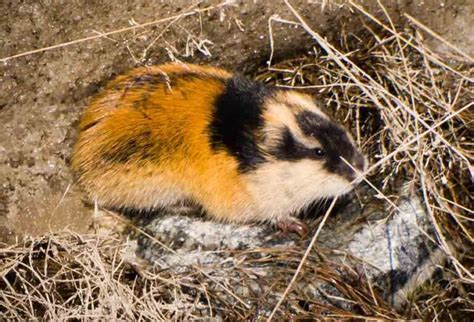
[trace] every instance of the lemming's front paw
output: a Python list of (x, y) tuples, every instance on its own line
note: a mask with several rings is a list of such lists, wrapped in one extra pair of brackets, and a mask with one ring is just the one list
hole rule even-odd
[(299, 220), (293, 218), (289, 218), (287, 219), (282, 219), (277, 221), (276, 223), (276, 227), (281, 231), (284, 236), (287, 236), (289, 232), (290, 233), (294, 233), (298, 234), (301, 238), (305, 238), (307, 235), (309, 230), (307, 224)]

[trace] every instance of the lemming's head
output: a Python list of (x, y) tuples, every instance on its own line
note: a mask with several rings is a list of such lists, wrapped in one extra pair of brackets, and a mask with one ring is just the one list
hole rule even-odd
[(266, 156), (266, 163), (260, 166), (268, 168), (268, 175), (281, 177), (277, 180), (287, 187), (288, 193), (314, 194), (314, 198), (323, 198), (332, 197), (346, 193), (353, 188), (352, 182), (356, 180), (358, 176), (354, 168), (363, 172), (366, 165), (365, 159), (358, 150), (349, 133), (323, 113), (311, 96), (293, 91), (278, 90), (265, 102), (263, 115), (264, 123), (260, 145)]

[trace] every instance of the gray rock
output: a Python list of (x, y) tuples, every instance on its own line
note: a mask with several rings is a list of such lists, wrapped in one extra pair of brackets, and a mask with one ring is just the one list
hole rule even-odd
[[(362, 276), (366, 276), (382, 298), (397, 306), (403, 303), (407, 294), (430, 277), (436, 266), (444, 260), (444, 256), (433, 241), (431, 225), (420, 200), (416, 195), (408, 194), (400, 198), (397, 204), (398, 210), (391, 211), (384, 205), (384, 201), (370, 195), (371, 191), (367, 188), (361, 188), (358, 195), (368, 195), (362, 203), (353, 198), (332, 215), (321, 232), (316, 244), (315, 253), (320, 249), (325, 249), (325, 256), (329, 256), (329, 260), (348, 265)], [(195, 269), (196, 265), (204, 269), (218, 265), (232, 267), (238, 260), (235, 255), (240, 251), (262, 249), (262, 253), (267, 249), (299, 249), (302, 253), (306, 248), (310, 240), (301, 241), (297, 236), (283, 236), (268, 226), (253, 226), (216, 223), (203, 218), (175, 215), (158, 216), (144, 227), (150, 233), (175, 251), (170, 253), (149, 237), (139, 236), (137, 246), (137, 254), (160, 268), (182, 272)], [(310, 296), (321, 301), (329, 295), (340, 296), (336, 288), (316, 279), (314, 282), (302, 286)], [(252, 270), (260, 276), (272, 277), (273, 267), (266, 263), (261, 265), (255, 264)], [(240, 287), (234, 291), (238, 294), (244, 294), (249, 291)], [(258, 288), (257, 285), (247, 284), (247, 288)], [(348, 303), (338, 303), (347, 308)], [(224, 275), (229, 274), (229, 270), (225, 270)], [(288, 280), (293, 276), (289, 273)], [(317, 223), (313, 221), (315, 229)]]

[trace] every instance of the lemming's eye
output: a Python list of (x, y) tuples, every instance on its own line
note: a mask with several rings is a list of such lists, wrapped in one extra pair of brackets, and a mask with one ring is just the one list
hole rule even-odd
[(324, 157), (325, 155), (325, 151), (324, 153), (323, 149), (319, 148), (315, 148), (313, 151), (313, 152), (315, 156), (315, 157), (320, 158)]

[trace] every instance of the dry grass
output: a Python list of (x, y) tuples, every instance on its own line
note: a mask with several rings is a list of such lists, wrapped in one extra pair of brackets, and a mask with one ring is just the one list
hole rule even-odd
[[(196, 9), (199, 3), (197, 2), (186, 9), (183, 13), (168, 17), (140, 24), (136, 23), (132, 18), (131, 20), (132, 26), (118, 29), (107, 32), (103, 32), (95, 31), (95, 35), (49, 46), (23, 52), (6, 57), (0, 58), (0, 63), (5, 63), (10, 60), (47, 51), (54, 50), (64, 47), (90, 41), (101, 38), (105, 38), (115, 42), (117, 41), (109, 37), (110, 36), (137, 30), (167, 22), (169, 23), (162, 31), (149, 45), (152, 46), (161, 38), (163, 33), (168, 30), (169, 26), (182, 19), (191, 16), (198, 16), (204, 13), (215, 10), (219, 8), (232, 5), (231, 3), (223, 2), (216, 5), (211, 5), (201, 9)], [(140, 60), (136, 59), (129, 49), (132, 57), (136, 62), (140, 62)], [(148, 48), (143, 51), (143, 56), (146, 56)], [(196, 44), (196, 47), (200, 48), (203, 44)], [(193, 39), (194, 42), (197, 42)]]
[[(410, 16), (405, 26), (397, 29), (387, 14), (383, 22), (370, 14), (359, 5), (351, 2), (352, 8), (361, 15), (361, 22), (366, 28), (360, 35), (343, 32), (340, 44), (331, 44), (310, 28), (296, 11), (287, 3), (295, 17), (295, 21), (277, 21), (281, 23), (300, 24), (318, 43), (313, 55), (271, 66), (258, 75), (259, 79), (285, 87), (305, 89), (316, 92), (338, 119), (347, 121), (355, 134), (357, 142), (362, 146), (370, 157), (371, 165), (366, 180), (387, 203), (395, 208), (399, 182), (409, 182), (409, 188), (422, 196), (427, 212), (436, 232), (436, 242), (448, 256), (454, 277), (448, 288), (459, 297), (455, 299), (446, 298), (438, 293), (422, 307), (415, 307), (418, 312), (425, 310), (438, 315), (442, 309), (431, 303), (458, 301), (472, 308), (472, 295), (466, 289), (471, 290), (474, 283), (474, 269), (472, 265), (474, 216), (472, 207), (474, 171), (472, 164), (473, 149), (474, 91), (472, 73), (473, 59)], [(432, 35), (455, 51), (465, 64), (449, 65), (423, 45), (423, 35), (418, 28)], [(379, 3), (381, 9), (386, 13), (385, 8)]]
[[(170, 270), (151, 269), (141, 270), (122, 260), (122, 254), (127, 251), (127, 246), (123, 241), (100, 237), (96, 235), (84, 236), (68, 233), (27, 240), (22, 244), (2, 248), (0, 255), (1, 278), (0, 308), (4, 318), (11, 319), (39, 318), (59, 320), (69, 318), (85, 319), (110, 318), (122, 320), (137, 319), (193, 319), (205, 317), (222, 317), (241, 320), (266, 316), (276, 303), (277, 297), (286, 288), (289, 275), (293, 273), (301, 261), (304, 248), (280, 249), (259, 249), (232, 251), (227, 255), (234, 260), (201, 267), (197, 270), (193, 268), (178, 272)], [(325, 315), (336, 317), (352, 317), (393, 318), (400, 317), (383, 300), (372, 293), (369, 283), (350, 267), (330, 262), (324, 255), (331, 251), (319, 249), (317, 253), (308, 256), (295, 286), (276, 315), (275, 318), (306, 317)], [(324, 301), (315, 301), (305, 286), (314, 282), (316, 277), (329, 285), (312, 291), (323, 295)], [(222, 283), (237, 295), (245, 298), (243, 304), (222, 291)], [(262, 267), (272, 267), (272, 276), (262, 276)], [(337, 304), (342, 300), (344, 305)]]
[[(235, 251), (231, 253), (233, 261), (179, 272), (154, 269), (141, 270), (124, 261), (121, 256), (127, 247), (122, 241), (98, 236), (80, 236), (72, 234), (51, 235), (10, 246), (4, 245), (0, 251), (0, 312), (4, 318), (89, 319), (95, 318), (132, 319), (191, 319), (217, 316), (240, 320), (268, 316), (274, 309), (276, 318), (316, 317), (392, 319), (396, 318), (453, 319), (465, 317), (474, 310), (473, 294), (474, 290), (472, 182), (474, 178), (472, 129), (474, 96), (471, 64), (447, 63), (423, 45), (423, 27), (410, 16), (402, 27), (394, 25), (387, 15), (381, 22), (357, 4), (350, 4), (366, 28), (356, 35), (343, 30), (339, 44), (331, 44), (309, 27), (294, 10), (294, 21), (273, 18), (270, 23), (288, 23), (301, 25), (317, 42), (313, 54), (273, 65), (258, 72), (256, 77), (266, 82), (316, 92), (333, 114), (352, 128), (355, 138), (370, 158), (372, 165), (366, 179), (390, 205), (396, 205), (399, 182), (409, 182), (409, 189), (422, 197), (429, 217), (436, 231), (435, 241), (447, 254), (449, 261), (442, 275), (417, 290), (412, 296), (411, 303), (397, 310), (384, 302), (363, 275), (346, 266), (330, 262), (324, 255), (331, 250), (306, 251), (301, 247), (282, 250), (262, 249)], [(317, 302), (304, 286), (316, 280), (327, 282), (332, 288), (316, 290), (326, 300)], [(273, 275), (262, 278), (258, 267), (272, 267)], [(288, 282), (298, 269), (299, 273), (292, 288), (287, 293)], [(222, 284), (234, 293), (234, 297), (223, 291)], [(461, 53), (462, 61), (471, 58)], [(282, 306), (274, 308), (279, 300)]]

